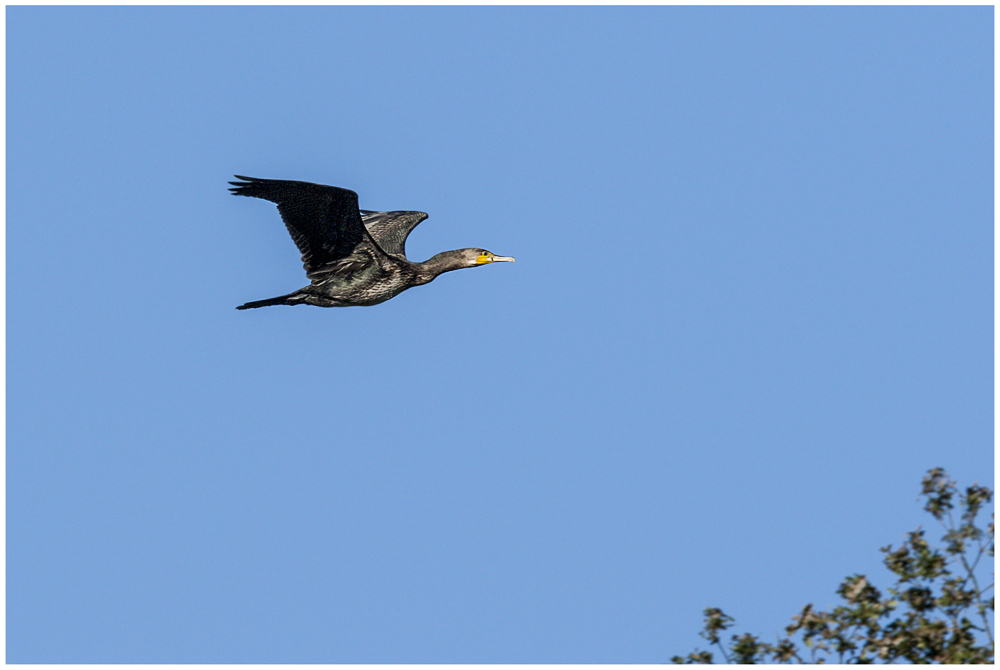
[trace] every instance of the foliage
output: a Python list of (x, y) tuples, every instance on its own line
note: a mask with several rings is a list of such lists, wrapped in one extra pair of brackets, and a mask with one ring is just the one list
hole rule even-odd
[[(814, 610), (812, 604), (806, 605), (785, 629), (787, 636), (771, 644), (749, 634), (733, 635), (727, 645), (722, 642), (722, 633), (733, 626), (734, 620), (718, 608), (707, 608), (703, 637), (719, 649), (727, 663), (880, 663), (901, 662), (924, 663), (994, 663), (994, 643), (991, 622), (994, 610), (993, 583), (981, 586), (976, 575), (982, 556), (994, 557), (994, 515), (984, 529), (977, 526), (977, 517), (983, 507), (992, 501), (993, 490), (973, 484), (961, 494), (942, 468), (930, 469), (922, 483), (922, 496), (927, 500), (924, 509), (944, 527), (943, 547), (931, 547), (921, 528), (909, 533), (900, 548), (882, 547), (885, 565), (898, 579), (885, 596), (862, 575), (848, 576), (836, 591), (845, 602), (828, 612)], [(713, 663), (713, 653), (696, 650), (685, 657), (673, 656), (673, 663)], [(958, 520), (953, 513), (956, 497), (961, 516)]]

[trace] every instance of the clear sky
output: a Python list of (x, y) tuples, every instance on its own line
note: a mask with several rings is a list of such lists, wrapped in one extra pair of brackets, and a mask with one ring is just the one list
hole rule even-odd
[[(963, 484), (993, 484), (993, 8), (707, 8), (9, 7), (7, 11), (7, 661), (16, 662), (663, 662), (700, 644), (701, 609), (720, 605), (747, 630), (769, 637), (807, 602), (830, 607), (842, 577), (861, 571), (886, 584), (878, 550), (927, 520), (916, 497), (923, 472), (941, 465)], [(273, 307), (239, 313), (237, 305), (290, 292), (307, 284), (297, 252), (271, 203), (228, 194), (232, 174), (319, 182), (355, 189), (364, 209), (427, 211), (406, 248), (412, 260), (460, 247), (483, 247), (518, 261), (456, 272), (371, 308)]]

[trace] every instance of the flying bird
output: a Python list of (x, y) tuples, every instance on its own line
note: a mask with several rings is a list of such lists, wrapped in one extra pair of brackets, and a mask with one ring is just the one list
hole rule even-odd
[(512, 257), (498, 256), (484, 249), (472, 248), (442, 252), (423, 262), (413, 263), (405, 257), (405, 241), (412, 230), (429, 215), (423, 212), (411, 211), (379, 212), (359, 209), (358, 194), (347, 189), (299, 181), (261, 179), (235, 175), (240, 181), (230, 182), (232, 194), (260, 198), (274, 203), (300, 252), (310, 285), (283, 296), (246, 303), (236, 308), (241, 310), (276, 305), (313, 305), (323, 307), (367, 306), (381, 303), (412, 287), (428, 283), (444, 272), (502, 261), (515, 261)]

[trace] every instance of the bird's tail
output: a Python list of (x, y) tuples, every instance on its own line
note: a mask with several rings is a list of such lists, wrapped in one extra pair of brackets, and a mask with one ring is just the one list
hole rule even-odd
[(291, 294), (263, 300), (248, 302), (236, 308), (238, 310), (243, 310), (263, 307), (275, 305), (292, 305), (301, 304), (301, 299), (296, 299), (298, 296), (297, 292)]

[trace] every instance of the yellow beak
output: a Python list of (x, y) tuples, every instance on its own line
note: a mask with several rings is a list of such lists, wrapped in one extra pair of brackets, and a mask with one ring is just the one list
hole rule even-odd
[(498, 256), (491, 254), (481, 254), (476, 261), (477, 264), (482, 264), (494, 262), (499, 262), (504, 261), (509, 262), (513, 262), (516, 260), (512, 257), (506, 257)]

